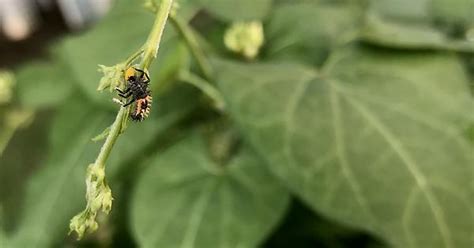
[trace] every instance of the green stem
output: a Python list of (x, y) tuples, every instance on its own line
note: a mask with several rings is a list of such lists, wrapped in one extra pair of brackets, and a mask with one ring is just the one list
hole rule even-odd
[[(94, 164), (90, 165), (87, 172), (86, 183), (87, 188), (86, 193), (86, 198), (87, 202), (86, 209), (72, 218), (70, 222), (70, 232), (75, 231), (78, 235), (78, 239), (82, 238), (85, 232), (94, 232), (98, 227), (96, 220), (97, 214), (100, 210), (108, 215), (112, 206), (112, 194), (105, 178), (105, 164), (119, 135), (123, 132), (124, 128), (127, 124), (129, 111), (130, 107), (121, 107), (112, 125), (105, 141)], [(126, 64), (132, 63), (139, 55), (143, 54), (142, 60), (140, 66), (145, 70), (149, 67), (154, 58), (156, 57), (164, 28), (170, 11), (173, 0), (162, 0), (153, 27), (147, 40), (143, 47), (139, 52), (135, 53), (126, 60)]]
[(141, 68), (146, 69), (149, 67), (154, 58), (156, 58), (161, 40), (165, 25), (172, 7), (173, 0), (163, 0), (160, 2), (160, 6), (156, 16), (152, 31), (150, 33), (146, 43), (145, 42), (145, 47), (143, 55), (143, 59), (141, 64)]
[(127, 108), (122, 107), (119, 111), (114, 122), (111, 127), (110, 131), (106, 139), (94, 164), (99, 167), (104, 168), (105, 167), (105, 163), (108, 158), (113, 147), (120, 133), (122, 126), (122, 121), (128, 111), (127, 112)]
[(143, 50), (141, 47), (140, 50), (136, 52), (126, 60), (125, 64), (127, 67), (141, 55), (143, 54)]
[(33, 115), (32, 112), (27, 111), (23, 111), (18, 114), (16, 114), (10, 113), (16, 116), (14, 117), (7, 114), (5, 117), (5, 123), (1, 132), (0, 130), (0, 158), (9, 143), (13, 137), (16, 131), (21, 128), (28, 124), (32, 119)]
[(225, 108), (225, 103), (223, 98), (220, 93), (212, 84), (198, 76), (192, 73), (187, 71), (184, 71), (180, 73), (179, 79), (183, 81), (192, 85), (200, 90), (212, 100), (216, 108), (221, 111)]
[[(161, 3), (160, 8), (158, 12), (151, 32), (144, 46), (144, 50), (140, 49), (141, 50), (130, 57), (133, 58), (138, 54), (143, 53), (143, 59), (141, 65), (140, 63), (141, 68), (146, 69), (149, 67), (154, 58), (156, 57), (161, 39), (169, 13), (170, 12), (173, 0), (162, 0)], [(121, 107), (106, 139), (95, 162), (95, 166), (105, 167), (105, 163), (108, 158), (113, 147), (117, 139), (121, 132), (123, 119), (126, 118), (126, 114), (128, 113), (128, 108)]]
[(0, 134), (0, 157), (2, 156), (3, 152), (11, 139), (15, 133), (16, 129), (17, 128), (7, 128), (1, 133)]
[(183, 19), (175, 15), (170, 16), (170, 20), (173, 25), (178, 31), (185, 41), (192, 54), (196, 60), (199, 67), (203, 75), (208, 81), (212, 81), (213, 77), (213, 73), (211, 65), (208, 59), (205, 55), (199, 44), (194, 32), (191, 28)]

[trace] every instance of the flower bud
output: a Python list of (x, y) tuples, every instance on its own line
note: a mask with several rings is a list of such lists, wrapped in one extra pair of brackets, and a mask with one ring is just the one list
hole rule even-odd
[(257, 56), (260, 49), (264, 42), (264, 37), (262, 23), (258, 21), (253, 21), (251, 22), (239, 22), (233, 23), (231, 27), (226, 31), (224, 38), (224, 42), (226, 46), (229, 50), (233, 51), (242, 55), (248, 59), (253, 59)]

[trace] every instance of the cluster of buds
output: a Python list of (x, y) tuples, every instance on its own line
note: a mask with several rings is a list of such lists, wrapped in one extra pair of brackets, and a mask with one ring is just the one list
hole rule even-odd
[(86, 209), (71, 219), (70, 226), (70, 232), (75, 231), (78, 235), (78, 239), (81, 239), (85, 233), (90, 233), (98, 229), (98, 224), (96, 221), (97, 214), (101, 211), (107, 214), (109, 213), (112, 207), (112, 203), (113, 199), (110, 187), (107, 184), (105, 178), (105, 167), (91, 163), (88, 167), (86, 179), (86, 184), (87, 188), (86, 195), (87, 204)]

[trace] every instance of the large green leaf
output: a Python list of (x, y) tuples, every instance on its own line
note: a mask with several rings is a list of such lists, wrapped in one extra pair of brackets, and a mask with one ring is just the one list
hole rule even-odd
[(290, 3), (277, 6), (269, 19), (268, 24), (265, 28), (266, 58), (274, 60), (289, 60), (304, 61), (312, 64), (319, 65), (325, 60), (331, 49), (341, 44), (354, 37), (361, 21), (359, 9), (354, 4), (306, 2), (308, 3)]
[(335, 55), (320, 74), (311, 69), (297, 65), (285, 64), (265, 64), (247, 65), (235, 63), (220, 63), (218, 81), (226, 99), (232, 116), (240, 123), (243, 132), (265, 158), (274, 172), (296, 193), (317, 211), (343, 223), (369, 231), (383, 238), (396, 247), (471, 247), (473, 243), (474, 221), (472, 207), (473, 153), (463, 134), (469, 119), (474, 113), (466, 107), (471, 100), (464, 71), (456, 57), (440, 54), (374, 52), (369, 50), (350, 50)]
[(145, 170), (139, 180), (132, 204), (132, 222), (134, 235), (141, 247), (255, 247), (273, 228), (284, 213), (289, 199), (288, 193), (268, 171), (261, 160), (249, 150), (245, 149), (238, 153), (227, 165), (219, 165), (211, 160), (204, 141), (196, 136), (192, 136), (172, 147), (164, 153), (149, 161), (149, 168)]
[(212, 14), (221, 19), (227, 21), (243, 21), (260, 20), (264, 19), (271, 9), (272, 3), (273, 0), (212, 0), (196, 0), (196, 2), (200, 3), (204, 8)]

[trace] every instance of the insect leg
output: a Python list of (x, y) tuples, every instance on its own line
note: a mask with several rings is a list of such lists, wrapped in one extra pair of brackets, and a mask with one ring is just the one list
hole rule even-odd
[(135, 68), (135, 70), (141, 73), (141, 77), (145, 76), (143, 77), (145, 77), (144, 83), (149, 83), (150, 81), (150, 79), (147, 73), (140, 69)]
[(132, 94), (133, 93), (129, 91), (128, 93), (119, 93), (118, 95), (124, 98), (127, 98), (131, 96)]
[(128, 93), (131, 89), (129, 88), (131, 87), (126, 88), (123, 92), (120, 88), (116, 87), (115, 90), (122, 94)]
[(145, 78), (144, 83), (149, 83), (150, 81), (150, 79), (147, 73), (142, 74), (146, 77)]
[(129, 101), (129, 102), (122, 106), (125, 107), (126, 107), (130, 105), (137, 100), (134, 98)]

